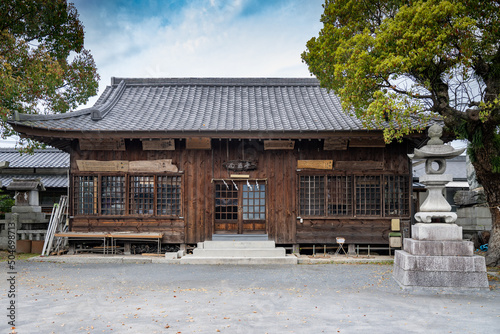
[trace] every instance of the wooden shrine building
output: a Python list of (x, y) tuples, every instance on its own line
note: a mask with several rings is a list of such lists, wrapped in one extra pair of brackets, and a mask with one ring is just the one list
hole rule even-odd
[(204, 78), (148, 79), (114, 78), (92, 108), (56, 115), (18, 115), (9, 123), (21, 134), (70, 153), (70, 175), (71, 179), (70, 232), (162, 232), (162, 242), (172, 244), (191, 244), (212, 239), (213, 234), (266, 234), (278, 244), (334, 244), (337, 236), (345, 237), (346, 243), (365, 244), (387, 244), (392, 218), (410, 219), (411, 169), (407, 154), (413, 150), (409, 138), (400, 143), (384, 144), (381, 131), (366, 131), (358, 119), (343, 112), (338, 97), (320, 87), (317, 79), (307, 78)]

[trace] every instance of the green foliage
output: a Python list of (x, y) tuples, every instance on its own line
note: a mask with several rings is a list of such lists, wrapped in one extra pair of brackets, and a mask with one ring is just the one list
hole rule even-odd
[(84, 33), (83, 26), (79, 20), (76, 8), (65, 0), (11, 0), (0, 2), (0, 73), (0, 113), (2, 138), (12, 135), (13, 131), (6, 122), (15, 112), (32, 114), (39, 113), (63, 113), (85, 102), (97, 92), (99, 78), (93, 58), (89, 51), (84, 49)]
[(7, 194), (3, 194), (1, 190), (0, 192), (0, 215), (3, 215), (8, 212), (11, 212), (12, 205), (13, 207), (15, 203), (15, 201), (11, 196)]
[[(326, 0), (321, 20), (324, 25), (318, 36), (307, 42), (307, 51), (302, 54), (302, 58), (324, 87), (331, 89), (341, 97), (344, 108), (360, 117), (368, 128), (385, 128), (385, 140), (400, 138), (411, 131), (422, 130), (426, 122), (436, 114), (440, 114), (449, 128), (458, 129), (463, 119), (468, 122), (468, 133), (474, 133), (478, 122), (500, 124), (500, 57), (498, 40), (500, 40), (500, 1), (482, 0), (471, 1), (449, 0), (412, 1), (394, 0)], [(469, 111), (471, 107), (478, 109), (476, 113)]]

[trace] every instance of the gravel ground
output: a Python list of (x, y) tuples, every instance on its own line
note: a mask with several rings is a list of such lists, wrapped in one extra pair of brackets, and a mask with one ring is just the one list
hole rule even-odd
[[(401, 290), (392, 278), (392, 265), (361, 264), (348, 264), (278, 266), (227, 266), (136, 264), (77, 264), (26, 262), (17, 262), (16, 333), (284, 333), (497, 333), (500, 323), (500, 290), (497, 285), (492, 291), (452, 295), (437, 292), (410, 294)], [(2, 284), (1, 309), (6, 313), (7, 287)], [(0, 326), (0, 333), (9, 332), (4, 314)]]

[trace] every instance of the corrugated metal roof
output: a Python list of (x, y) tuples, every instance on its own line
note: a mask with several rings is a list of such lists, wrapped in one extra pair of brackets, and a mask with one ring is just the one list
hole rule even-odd
[(31, 155), (26, 153), (22, 154), (15, 148), (0, 148), (0, 161), (9, 161), (9, 168), (69, 168), (69, 154), (60, 150), (54, 149), (35, 150), (34, 154)]
[(70, 113), (55, 115), (20, 115), (17, 123), (39, 128), (68, 131), (188, 131), (213, 132), (221, 131), (250, 132), (272, 132), (343, 131), (364, 130), (361, 121), (343, 112), (338, 97), (320, 86), (318, 80), (311, 78), (212, 78), (148, 79), (119, 79), (113, 78), (113, 85), (107, 88), (94, 107)]
[(0, 174), (0, 181), (3, 187), (8, 187), (13, 179), (27, 179), (40, 178), (43, 184), (47, 188), (66, 188), (68, 185), (68, 179), (66, 175), (8, 175)]

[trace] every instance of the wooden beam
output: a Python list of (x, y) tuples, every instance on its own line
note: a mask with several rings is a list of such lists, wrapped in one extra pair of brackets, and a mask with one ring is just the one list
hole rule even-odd
[(211, 148), (211, 139), (207, 137), (200, 137), (202, 138), (194, 137), (189, 137), (187, 138), (186, 139), (186, 149), (203, 150), (210, 150)]
[(264, 150), (293, 150), (294, 148), (295, 141), (281, 141), (271, 140), (268, 140), (264, 141)]
[(324, 144), (323, 149), (326, 150), (345, 150), (347, 149), (348, 139), (344, 138), (327, 138), (324, 140)]
[(354, 138), (350, 139), (349, 146), (350, 147), (385, 147), (385, 142), (383, 138), (377, 138), (379, 137), (375, 138)]
[(336, 161), (335, 164), (335, 169), (344, 170), (383, 170), (385, 164), (381, 161)]
[(333, 169), (333, 160), (298, 160), (297, 163), (297, 169), (316, 169), (329, 170)]
[(172, 164), (172, 159), (161, 159), (163, 160), (139, 161), (129, 161), (129, 171), (132, 172), (178, 172), (178, 167)]
[(165, 139), (163, 140), (146, 140), (142, 141), (143, 150), (162, 150), (171, 151), (175, 150), (175, 140), (173, 139)]
[(81, 171), (104, 172), (127, 172), (129, 169), (129, 161), (108, 161), (86, 160), (76, 160), (77, 166), (80, 172)]
[(119, 151), (125, 151), (125, 144), (123, 138), (107, 138), (105, 139), (80, 139), (79, 142), (81, 150), (98, 150)]

